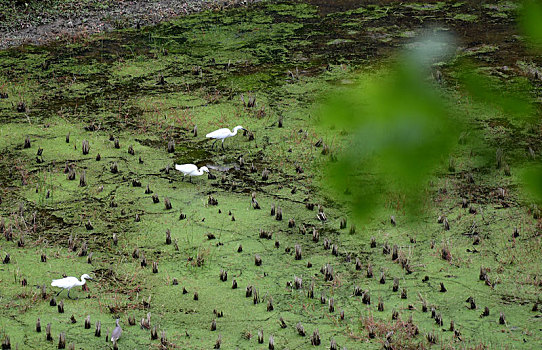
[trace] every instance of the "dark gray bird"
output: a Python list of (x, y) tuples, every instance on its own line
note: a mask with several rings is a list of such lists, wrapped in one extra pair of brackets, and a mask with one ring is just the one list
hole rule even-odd
[(116, 321), (116, 326), (114, 330), (112, 331), (111, 336), (111, 341), (113, 342), (118, 341), (121, 336), (122, 332), (122, 328), (120, 327), (119, 322), (120, 319), (117, 318)]

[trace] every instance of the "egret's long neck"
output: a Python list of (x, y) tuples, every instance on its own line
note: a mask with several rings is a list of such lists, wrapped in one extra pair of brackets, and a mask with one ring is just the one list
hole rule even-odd
[(77, 285), (80, 286), (81, 286), (85, 284), (86, 282), (86, 281), (85, 277), (81, 277), (81, 281), (79, 282), (78, 280)]
[(237, 133), (238, 129), (236, 128), (234, 128), (232, 134), (232, 136), (235, 136)]

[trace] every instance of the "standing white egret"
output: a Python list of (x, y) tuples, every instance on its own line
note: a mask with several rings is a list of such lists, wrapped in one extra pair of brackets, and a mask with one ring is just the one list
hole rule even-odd
[(118, 341), (122, 333), (122, 329), (119, 324), (119, 320), (121, 320), (117, 318), (116, 321), (116, 326), (114, 330), (112, 331), (111, 336), (111, 341), (113, 342)]
[(184, 176), (189, 175), (190, 177), (190, 182), (192, 182), (192, 176), (199, 176), (203, 175), (204, 172), (209, 172), (209, 169), (205, 166), (202, 167), (198, 169), (196, 165), (192, 164), (175, 164), (175, 169), (183, 173), (183, 179), (184, 181)]
[(229, 137), (235, 136), (236, 135), (238, 130), (247, 130), (241, 126), (237, 126), (233, 129), (233, 133), (230, 129), (226, 128), (219, 129), (207, 134), (206, 137), (209, 138), (215, 139), (215, 140), (212, 145), (213, 148), (217, 140), (222, 140), (222, 147), (224, 150), (224, 140)]
[(76, 286), (81, 286), (85, 285), (87, 279), (88, 280), (92, 280), (92, 278), (87, 274), (83, 274), (81, 277), (81, 281), (80, 281), (75, 277), (66, 277), (61, 279), (57, 279), (52, 281), (51, 286), (63, 288), (57, 293), (57, 296), (63, 291), (66, 289), (68, 290), (68, 298), (72, 299), (74, 299), (70, 297), (69, 293), (71, 289), (72, 288)]

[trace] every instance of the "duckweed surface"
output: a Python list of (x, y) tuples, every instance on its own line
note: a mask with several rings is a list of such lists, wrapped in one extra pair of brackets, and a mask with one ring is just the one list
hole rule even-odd
[[(324, 349), (333, 341), (347, 349), (414, 348), (541, 348), (541, 317), (540, 210), (522, 189), (521, 170), (540, 161), (542, 127), (539, 121), (510, 121), (501, 110), (473, 102), (457, 89), (455, 65), (441, 64), (445, 82), (438, 85), (450, 105), (469, 116), (468, 125), (450, 156), (429, 180), (423, 217), (406, 216), (396, 193), (367, 220), (357, 222), (351, 214), (348, 192), (337, 198), (329, 188), (324, 169), (347, 144), (349, 131), (320, 126), (321, 103), (330, 91), (347, 90), (369, 74), (383, 74), (396, 58), (393, 53), (414, 41), (430, 25), (458, 34), (457, 61), (467, 56), (498, 81), (529, 80), (533, 100), (539, 97), (541, 59), (526, 50), (514, 31), (515, 2), (408, 2), (323, 1), (311, 0), (304, 2), (263, 2), (244, 8), (203, 12), (139, 30), (130, 29), (44, 46), (24, 46), (0, 52), (0, 247), (0, 330), (19, 349), (57, 349), (59, 333), (80, 349), (111, 348), (106, 338), (119, 316), (123, 331), (119, 348), (244, 349), (267, 348), (272, 335), (276, 349), (312, 348), (311, 338), (317, 330)], [(49, 285), (54, 278), (92, 274), (87, 290), (74, 288), (72, 301)], [(209, 131), (242, 125), (249, 131), (226, 140), (222, 151), (204, 138)], [(215, 178), (196, 177), (191, 184), (172, 168), (176, 162), (208, 166)], [(484, 155), (501, 152), (509, 167), (496, 168)], [(52, 298), (64, 302), (64, 314), (49, 304)], [(45, 328), (50, 322), (53, 341), (46, 341)], [(95, 337), (93, 325), (101, 321), (101, 337)], [(150, 330), (139, 325), (150, 312)], [(41, 319), (42, 333), (35, 332), (36, 319)], [(449, 231), (436, 218), (446, 216)], [(91, 329), (84, 328), (84, 319), (90, 315)], [(83, 154), (83, 141), (91, 145), (88, 154)], [(156, 329), (159, 339), (151, 339), (151, 329)], [(174, 141), (174, 152), (168, 152), (168, 142)], [(464, 142), (471, 134), (476, 142)], [(305, 336), (295, 328), (302, 324)]]

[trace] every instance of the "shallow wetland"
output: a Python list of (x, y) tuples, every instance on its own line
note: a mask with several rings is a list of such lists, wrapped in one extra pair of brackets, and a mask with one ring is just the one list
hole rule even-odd
[[(196, 13), (140, 29), (126, 29), (36, 46), (13, 47), (0, 52), (0, 260), (0, 341), (8, 337), (13, 349), (57, 349), (60, 333), (78, 349), (112, 348), (105, 338), (119, 317), (123, 331), (118, 348), (245, 349), (277, 349), (337, 348), (360, 349), (487, 348), (536, 349), (542, 347), (542, 305), (538, 305), (542, 286), (540, 210), (522, 187), (521, 170), (541, 161), (541, 119), (513, 119), (497, 107), (474, 102), (459, 88), (457, 62), (466, 59), (505, 90), (527, 85), (534, 110), (539, 113), (542, 59), (528, 48), (516, 26), (516, 1), (434, 1), (427, 3), (384, 1), (304, 1), (292, 2), (262, 1), (248, 6)], [(403, 207), (402, 196), (384, 191), (386, 200), (362, 220), (353, 215), (348, 187), (334, 192), (324, 170), (348, 147), (351, 129), (325, 127), (320, 123), (323, 103), (331, 91), (346, 91), (370, 75), (384, 74), (425, 30), (454, 34), (458, 45), (452, 59), (437, 66), (439, 78), (427, 77), (448, 104), (467, 116), (465, 131), (428, 179), (421, 216), (412, 216)], [(72, 289), (73, 301), (50, 286), (51, 279), (88, 273), (95, 278), (84, 289)], [(225, 141), (225, 150), (213, 148), (204, 135), (216, 129), (240, 125), (249, 130)], [(212, 176), (195, 177), (190, 184), (173, 166), (184, 162), (209, 167)], [(50, 322), (52, 341), (35, 328), (39, 317), (43, 330)], [(64, 314), (50, 304), (53, 298), (64, 305)], [(95, 322), (101, 321), (101, 337), (95, 337)], [(348, 186), (363, 182), (354, 176)], [(90, 315), (91, 330), (83, 325)], [(475, 140), (462, 142), (466, 134)]]

